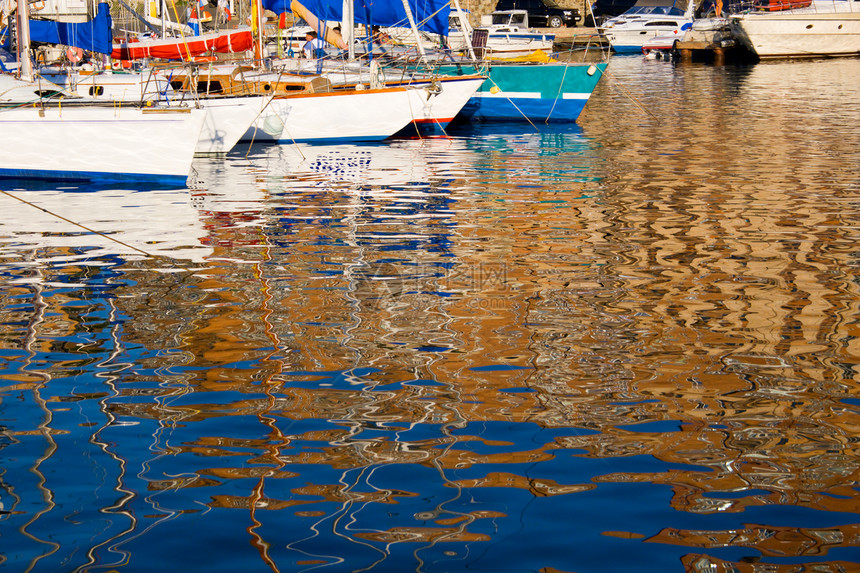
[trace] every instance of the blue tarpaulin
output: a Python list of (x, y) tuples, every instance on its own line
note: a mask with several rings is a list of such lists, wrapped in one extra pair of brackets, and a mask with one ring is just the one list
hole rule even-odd
[(87, 22), (77, 23), (71, 23), (41, 20), (30, 20), (30, 31), (31, 41), (66, 45), (104, 54), (110, 54), (112, 50), (112, 22), (108, 5), (100, 2), (96, 17)]
[[(408, 19), (402, 0), (354, 0), (354, 16), (356, 24), (361, 24), (386, 27), (392, 26), (409, 27)], [(449, 0), (409, 0), (409, 5), (415, 21), (419, 29), (444, 36), (448, 36), (448, 19), (450, 8)], [(339, 22), (343, 20), (343, 0), (301, 0), (301, 4), (321, 20)], [(291, 12), (290, 0), (263, 0), (263, 7), (278, 14)]]

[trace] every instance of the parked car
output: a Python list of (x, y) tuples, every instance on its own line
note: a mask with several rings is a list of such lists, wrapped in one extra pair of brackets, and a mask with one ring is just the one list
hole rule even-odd
[(590, 27), (598, 27), (606, 20), (613, 17), (618, 16), (630, 9), (636, 4), (637, 0), (595, 0), (591, 7), (590, 13), (586, 13), (584, 24)]
[(499, 0), (496, 6), (495, 11), (514, 10), (527, 10), (529, 26), (557, 28), (564, 26), (573, 27), (583, 19), (578, 9), (572, 8), (562, 8), (547, 1), (537, 0)]

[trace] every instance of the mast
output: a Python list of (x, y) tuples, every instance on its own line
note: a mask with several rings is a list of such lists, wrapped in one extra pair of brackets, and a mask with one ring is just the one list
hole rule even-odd
[(257, 32), (254, 38), (254, 57), (258, 65), (262, 65), (263, 56), (264, 56), (263, 46), (265, 31), (265, 23), (264, 10), (261, 0), (252, 0), (252, 10), (254, 26)]
[(416, 39), (416, 42), (421, 59), (426, 61), (426, 54), (421, 37), (416, 24), (409, 4), (409, 0), (402, 0), (403, 5), (411, 28)]
[(476, 61), (476, 58), (472, 43), (471, 38), (467, 31), (472, 27), (467, 25), (468, 21), (463, 12), (460, 6), (459, 0), (453, 0), (453, 4), (457, 12), (460, 30), (462, 31), (468, 51), (468, 53), (472, 61)]
[(166, 21), (167, 7), (166, 0), (161, 0), (159, 8), (161, 19), (161, 38), (166, 38)]
[(349, 61), (353, 61), (355, 59), (354, 36), (354, 7), (353, 0), (343, 0), (343, 21), (341, 25), (341, 32), (343, 39), (347, 44), (348, 56)]
[[(686, 18), (692, 19), (693, 18), (696, 5), (696, 0), (689, 0), (688, 5), (685, 11), (684, 16)], [(722, 6), (720, 5), (722, 4), (721, 0), (717, 0), (718, 7), (721, 11)], [(721, 13), (717, 12), (717, 17), (719, 17)]]
[(17, 44), (18, 68), (18, 74), (19, 78), (30, 82), (34, 81), (34, 68), (33, 63), (30, 57), (30, 40), (29, 17), (28, 0), (17, 0), (17, 13), (18, 17), (17, 26), (18, 40)]

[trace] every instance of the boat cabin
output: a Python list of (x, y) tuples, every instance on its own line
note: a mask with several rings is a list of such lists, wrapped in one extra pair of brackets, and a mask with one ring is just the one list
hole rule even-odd
[(173, 71), (170, 76), (170, 85), (176, 92), (192, 92), (200, 96), (278, 95), (301, 93), (316, 93), (332, 91), (331, 81), (321, 77), (284, 74), (262, 73), (250, 67), (242, 66), (214, 66), (210, 68), (202, 68), (193, 73), (185, 71)]
[(482, 25), (485, 27), (492, 27), (493, 30), (499, 32), (515, 32), (529, 29), (528, 14), (527, 10), (504, 10), (502, 11), (495, 11), (486, 16), (482, 17)]

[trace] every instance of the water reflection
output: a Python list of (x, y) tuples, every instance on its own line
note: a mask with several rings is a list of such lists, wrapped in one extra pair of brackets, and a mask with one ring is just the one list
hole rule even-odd
[[(64, 192), (58, 189), (20, 190), (34, 202), (55, 200), (54, 210), (147, 251), (147, 257), (86, 231), (59, 229), (51, 219), (26, 227), (4, 222), (0, 317), (4, 471), (1, 555), (20, 570), (177, 570), (181, 567), (259, 571), (630, 570), (748, 571), (847, 570), (856, 567), (858, 398), (854, 325), (858, 301), (854, 254), (857, 180), (856, 107), (787, 128), (837, 98), (857, 101), (856, 63), (820, 62), (832, 87), (809, 84), (812, 62), (789, 67), (718, 68), (619, 58), (610, 67), (612, 82), (602, 83), (579, 127), (459, 128), (448, 138), (346, 146), (252, 146), (221, 160), (199, 161), (191, 190)], [(772, 103), (772, 89), (788, 81), (798, 101)], [(87, 197), (105, 209), (85, 209)], [(819, 98), (802, 111), (799, 100)]]

